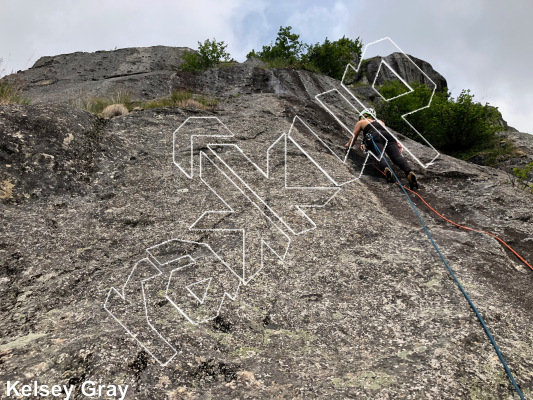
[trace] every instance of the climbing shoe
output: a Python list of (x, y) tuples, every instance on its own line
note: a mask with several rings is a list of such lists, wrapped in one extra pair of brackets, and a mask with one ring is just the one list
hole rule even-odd
[(418, 189), (418, 185), (416, 176), (414, 172), (410, 171), (408, 175), (408, 180), (410, 185), (410, 189)]
[(393, 174), (391, 170), (387, 167), (386, 167), (384, 172), (385, 172), (386, 179), (388, 183), (392, 183), (393, 181)]

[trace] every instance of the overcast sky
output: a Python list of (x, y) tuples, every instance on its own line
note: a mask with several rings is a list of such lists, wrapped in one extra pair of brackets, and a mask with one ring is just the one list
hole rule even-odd
[(498, 106), (507, 122), (519, 130), (533, 133), (533, 118), (528, 117), (533, 108), (533, 84), (531, 63), (533, 59), (533, 0), (452, 0), (442, 1), (420, 0), (341, 0), (337, 1), (297, 0), (276, 1), (272, 0), (112, 0), (0, 0), (0, 56), (3, 60), (0, 70), (4, 74), (31, 67), (42, 56), (82, 51), (111, 50), (117, 48), (159, 45), (197, 47), (199, 42), (209, 38), (225, 42), (232, 57), (243, 62), (247, 53), (273, 41), (280, 27), (290, 25), (304, 43), (314, 44), (325, 39), (335, 40), (345, 35), (353, 39), (358, 37), (366, 44), (389, 36), (404, 52), (427, 61), (446, 78), (454, 98), (464, 89), (471, 89), (477, 101)]

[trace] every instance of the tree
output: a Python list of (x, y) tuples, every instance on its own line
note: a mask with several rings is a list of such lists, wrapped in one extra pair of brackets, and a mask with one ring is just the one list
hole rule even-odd
[[(429, 107), (409, 115), (406, 118), (434, 147), (448, 154), (457, 155), (466, 154), (470, 151), (489, 149), (494, 146), (496, 139), (496, 133), (502, 129), (499, 123), (500, 115), (497, 108), (491, 106), (487, 103), (483, 105), (474, 101), (474, 97), (469, 90), (463, 90), (457, 98), (453, 99), (449, 92), (435, 92)], [(418, 83), (409, 83), (414, 92), (387, 102), (383, 101), (377, 109), (379, 118), (384, 120), (391, 128), (415, 140), (422, 140), (401, 117), (402, 115), (420, 108), (428, 104), (431, 97), (432, 91), (425, 85)], [(405, 92), (405, 86), (398, 80), (381, 85), (380, 92), (384, 97), (389, 99)]]
[(288, 65), (292, 65), (300, 62), (302, 57), (302, 52), (307, 45), (299, 41), (299, 35), (291, 32), (292, 26), (280, 27), (275, 43), (268, 46), (263, 46), (261, 52), (256, 52), (253, 49), (247, 56), (247, 58), (256, 57), (266, 62), (282, 62)]
[(187, 71), (201, 71), (211, 67), (222, 62), (227, 62), (232, 61), (230, 54), (226, 52), (227, 45), (225, 45), (223, 41), (217, 43), (214, 37), (212, 41), (208, 39), (203, 42), (205, 43), (198, 42), (199, 46), (197, 52), (185, 52), (184, 57), (183, 55), (184, 62), (181, 66), (181, 69)]
[(352, 40), (344, 36), (340, 39), (331, 43), (327, 37), (322, 44), (317, 43), (313, 46), (309, 46), (308, 51), (305, 56), (305, 64), (309, 64), (314, 67), (320, 72), (333, 78), (341, 80), (348, 63), (356, 64), (358, 59), (361, 55), (362, 43), (359, 38)]
[(256, 57), (268, 63), (270, 67), (288, 67), (305, 69), (321, 73), (337, 79), (341, 79), (343, 75), (345, 68), (348, 63), (354, 63), (361, 54), (362, 44), (359, 38), (353, 40), (345, 37), (333, 42), (326, 38), (323, 44), (317, 43), (311, 46), (300, 41), (300, 35), (291, 32), (292, 26), (280, 27), (276, 40), (268, 46), (263, 46), (262, 51), (258, 52), (254, 50), (247, 54), (247, 58)]

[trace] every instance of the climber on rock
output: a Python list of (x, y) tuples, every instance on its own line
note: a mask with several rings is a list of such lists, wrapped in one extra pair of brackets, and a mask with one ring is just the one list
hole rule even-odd
[[(385, 129), (385, 124), (382, 120), (377, 120), (375, 111), (371, 108), (365, 108), (359, 115), (360, 119), (355, 126), (352, 137), (345, 147), (351, 147), (354, 143), (360, 133), (363, 132), (363, 139), (361, 148), (371, 151), (378, 158), (383, 151), (387, 154), (394, 164), (398, 166), (405, 174), (409, 182), (411, 189), (418, 188), (417, 177), (410, 167), (407, 161), (401, 154), (398, 141)], [(393, 174), (390, 168), (388, 167), (383, 155), (379, 161), (379, 167), (384, 173), (388, 182), (394, 182)], [(375, 146), (380, 150), (378, 154), (375, 148)]]

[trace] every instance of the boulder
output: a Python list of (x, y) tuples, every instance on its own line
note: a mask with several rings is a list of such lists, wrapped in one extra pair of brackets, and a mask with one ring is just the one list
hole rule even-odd
[(407, 54), (396, 52), (384, 57), (379, 56), (364, 60), (361, 64), (360, 72), (358, 70), (357, 80), (364, 84), (375, 84), (380, 85), (388, 81), (395, 80), (399, 78), (393, 70), (399, 72), (399, 74), (407, 83), (416, 82), (425, 84), (429, 87), (436, 85), (437, 90), (442, 91), (447, 88), (447, 84), (446, 80), (441, 74), (434, 70), (430, 63)]

